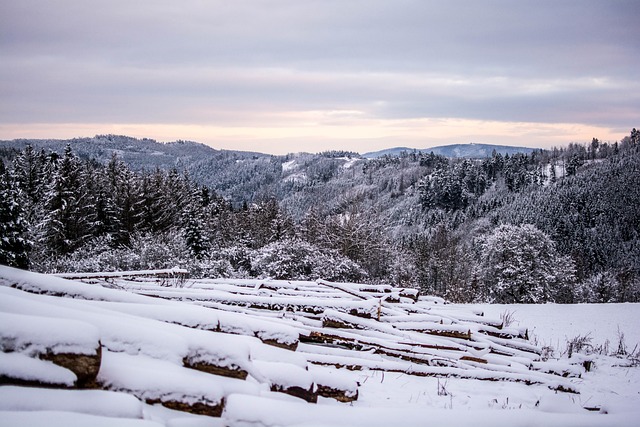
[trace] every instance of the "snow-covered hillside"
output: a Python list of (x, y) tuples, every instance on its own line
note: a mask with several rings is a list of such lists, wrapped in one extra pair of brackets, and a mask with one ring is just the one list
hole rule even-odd
[[(559, 305), (502, 307), (451, 305), (438, 298), (418, 296), (415, 290), (347, 283), (258, 280), (187, 280), (180, 271), (121, 275), (76, 275), (73, 280), (0, 267), (0, 425), (193, 426), (400, 426), (453, 425), (493, 426), (544, 425), (570, 426), (635, 425), (640, 414), (640, 369), (631, 355), (617, 357), (574, 351), (566, 355), (566, 341), (592, 333), (594, 347), (603, 336), (610, 340), (611, 354), (617, 351), (617, 336), (599, 335), (599, 326), (612, 319), (626, 335), (627, 353), (634, 353), (640, 304), (565, 307)], [(506, 325), (500, 314), (513, 311), (521, 323)], [(566, 340), (556, 328), (574, 317), (573, 330), (564, 326)]]

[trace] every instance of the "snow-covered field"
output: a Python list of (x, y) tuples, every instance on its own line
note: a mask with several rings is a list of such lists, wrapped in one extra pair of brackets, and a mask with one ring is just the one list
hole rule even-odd
[[(631, 355), (614, 356), (623, 333), (626, 353), (638, 352), (640, 304), (503, 306), (446, 304), (437, 298), (416, 298), (412, 291), (355, 284), (245, 280), (176, 281), (135, 277), (83, 278), (81, 282), (0, 267), (0, 426), (305, 426), (636, 426), (640, 417), (640, 368)], [(568, 358), (568, 340), (585, 336), (588, 347)], [(502, 325), (501, 313), (512, 313), (513, 325)], [(585, 362), (591, 362), (590, 372), (585, 371)]]
[(502, 304), (470, 306), (482, 310), (488, 317), (499, 317), (503, 312), (511, 313), (517, 325), (528, 327), (530, 338), (542, 345), (548, 345), (560, 350), (565, 349), (567, 341), (579, 336), (587, 336), (594, 346), (604, 345), (608, 342), (612, 352), (618, 348), (619, 333), (623, 334), (624, 341), (631, 351), (637, 345), (640, 350), (640, 304), (625, 303), (627, 304), (581, 304), (565, 305), (561, 304), (515, 305), (502, 305)]

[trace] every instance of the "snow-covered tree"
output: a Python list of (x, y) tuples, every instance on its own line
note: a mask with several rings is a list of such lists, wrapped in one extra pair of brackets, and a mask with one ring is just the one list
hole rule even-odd
[(34, 150), (31, 145), (27, 145), (25, 149), (14, 159), (11, 175), (12, 179), (16, 184), (21, 196), (23, 208), (26, 212), (30, 222), (37, 222), (39, 218), (38, 204), (40, 203), (46, 190), (47, 179), (46, 174), (46, 154), (42, 151), (39, 153)]
[(205, 222), (204, 205), (205, 201), (202, 193), (199, 188), (195, 187), (191, 195), (190, 199), (187, 203), (182, 214), (182, 228), (185, 242), (193, 257), (197, 259), (202, 259), (206, 254), (209, 248), (209, 240)]
[(269, 244), (253, 253), (251, 264), (255, 274), (276, 279), (286, 279), (313, 280), (321, 278), (329, 280), (354, 281), (360, 280), (366, 276), (364, 272), (357, 264), (333, 250), (320, 248), (314, 245), (299, 239), (286, 239)]
[(491, 301), (502, 303), (541, 303), (554, 301), (556, 294), (572, 284), (574, 280), (572, 262), (557, 252), (553, 240), (547, 235), (532, 225), (526, 224), (519, 226), (505, 224), (500, 226), (487, 236), (482, 247), (481, 259), (483, 275), (488, 297)]
[(476, 263), (469, 245), (464, 243), (459, 235), (453, 232), (443, 225), (438, 225), (431, 233), (415, 236), (411, 244), (413, 253), (413, 258), (416, 268), (416, 281), (424, 294), (440, 296), (455, 302), (470, 302), (474, 300), (476, 291), (472, 285)]
[(27, 237), (28, 228), (25, 213), (20, 204), (20, 200), (19, 191), (16, 187), (15, 183), (11, 181), (8, 175), (9, 174), (0, 174), (0, 264), (12, 266), (25, 269), (29, 267), (29, 252), (31, 248), (31, 243)]
[(578, 286), (579, 299), (583, 302), (594, 303), (603, 303), (618, 302), (619, 300), (620, 283), (612, 272), (608, 271), (595, 274), (587, 279)]
[(82, 174), (82, 166), (80, 161), (72, 152), (70, 146), (67, 146), (49, 185), (46, 196), (45, 208), (47, 212), (42, 224), (42, 241), (52, 253), (57, 255), (69, 253), (77, 248), (90, 237), (92, 220), (95, 212), (87, 197), (85, 181), (92, 178)]

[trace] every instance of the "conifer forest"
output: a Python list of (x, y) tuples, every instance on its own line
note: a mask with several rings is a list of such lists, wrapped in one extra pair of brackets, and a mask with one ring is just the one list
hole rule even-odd
[(422, 292), (456, 302), (533, 303), (640, 302), (640, 132), (633, 128), (630, 135), (613, 144), (594, 139), (588, 144), (571, 144), (563, 148), (506, 154), (496, 151), (483, 158), (454, 158), (416, 150), (369, 158), (350, 152), (303, 153), (280, 156), (212, 149), (199, 143), (181, 141), (165, 144), (110, 134), (71, 140), (3, 140), (0, 149), (0, 263), (45, 273), (138, 270), (180, 267), (189, 270), (192, 277), (215, 277), (350, 281), (419, 288)]

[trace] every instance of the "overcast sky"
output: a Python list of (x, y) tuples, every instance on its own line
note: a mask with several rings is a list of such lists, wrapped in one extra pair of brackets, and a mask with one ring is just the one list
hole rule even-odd
[(362, 152), (397, 146), (424, 148), (442, 144), (476, 142), (543, 147), (590, 141), (593, 136), (608, 141), (619, 140), (640, 123), (640, 1), (538, 0), (481, 1), (377, 0), (0, 0), (0, 139), (27, 137), (66, 138), (111, 133), (169, 141), (178, 139), (193, 140), (221, 148), (278, 153), (345, 149)]

